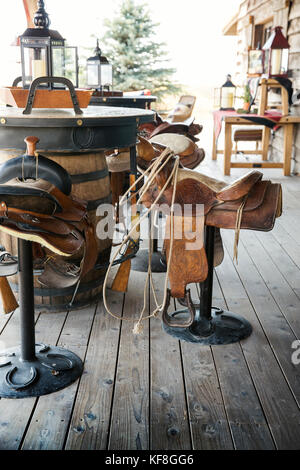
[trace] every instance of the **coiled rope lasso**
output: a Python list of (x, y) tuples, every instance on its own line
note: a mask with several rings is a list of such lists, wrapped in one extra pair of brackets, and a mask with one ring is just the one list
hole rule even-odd
[[(119, 204), (120, 206), (128, 201), (127, 196), (136, 186), (138, 182), (147, 176), (147, 180), (138, 192), (139, 196), (137, 203), (138, 204), (153, 182), (156, 177), (158, 170), (161, 171), (170, 160), (175, 158), (174, 165), (170, 174), (155, 200), (142, 216), (131, 228), (129, 232), (124, 238), (112, 258), (105, 276), (103, 287), (103, 300), (106, 311), (115, 318), (121, 321), (127, 321), (136, 322), (133, 329), (133, 334), (140, 334), (143, 328), (142, 321), (156, 316), (164, 309), (167, 299), (168, 280), (170, 267), (172, 258), (174, 234), (174, 204), (176, 196), (176, 190), (178, 177), (179, 161), (179, 157), (174, 154), (168, 147), (161, 154), (137, 180), (130, 187), (122, 197)], [(106, 293), (109, 274), (115, 260), (124, 246), (130, 239), (143, 220), (147, 217), (149, 213), (153, 211), (157, 203), (170, 183), (172, 184), (173, 188), (172, 198), (170, 210), (170, 248), (167, 263), (167, 270), (164, 285), (164, 290), (163, 301), (159, 305), (155, 291), (153, 280), (151, 267), (152, 253), (153, 248), (152, 243), (152, 233), (149, 234), (149, 246), (148, 269), (144, 289), (144, 298), (143, 307), (139, 315), (138, 321), (131, 318), (121, 317), (111, 311), (108, 305)], [(149, 284), (152, 292), (155, 303), (155, 308), (150, 315), (144, 316), (147, 305), (147, 296)], [(129, 199), (136, 197), (133, 194)]]

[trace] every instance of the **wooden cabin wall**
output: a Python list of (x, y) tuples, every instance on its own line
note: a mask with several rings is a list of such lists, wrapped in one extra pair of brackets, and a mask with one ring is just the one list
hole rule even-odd
[[(255, 24), (260, 24), (273, 17), (273, 25), (279, 25), (283, 27), (283, 33), (287, 34), (290, 3), (288, 0), (244, 0), (241, 4), (239, 12), (237, 28), (238, 40), (238, 44), (236, 70), (236, 81), (238, 85), (242, 85), (247, 75), (248, 49), (252, 42)], [(300, 0), (296, 0), (298, 4)]]
[[(300, 0), (246, 0), (241, 3), (239, 12), (237, 25), (238, 43), (237, 58), (235, 80), (238, 85), (242, 86), (247, 76), (248, 53), (248, 49), (252, 42), (255, 24), (263, 23), (270, 18), (273, 17), (273, 26), (283, 26), (283, 33), (287, 36), (290, 46), (290, 56), (289, 69), (291, 72), (291, 79), (293, 83), (294, 89), (300, 89)], [(272, 145), (272, 151), (270, 157), (273, 160), (281, 161), (283, 148), (283, 132), (280, 130), (276, 132)], [(294, 147), (293, 156), (295, 160), (294, 171), (300, 174), (300, 125), (295, 126)], [(300, 115), (300, 106), (292, 106), (292, 113)]]
[[(294, 89), (300, 89), (300, 0), (293, 0), (290, 6), (288, 18), (288, 22), (287, 35), (290, 46), (289, 70), (291, 71), (291, 79), (293, 83)], [(294, 170), (296, 173), (300, 174), (300, 125), (296, 125), (294, 132), (294, 139), (293, 158), (295, 159)], [(272, 160), (278, 161), (282, 160), (283, 136), (283, 131), (279, 129), (276, 134), (272, 147)], [(291, 107), (292, 113), (300, 115), (300, 106), (296, 105)]]

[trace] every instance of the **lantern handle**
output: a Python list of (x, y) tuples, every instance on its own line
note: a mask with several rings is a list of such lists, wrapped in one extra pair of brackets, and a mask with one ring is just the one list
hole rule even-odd
[(46, 76), (42, 77), (39, 77), (32, 81), (29, 90), (27, 102), (26, 106), (23, 112), (26, 115), (31, 114), (34, 102), (37, 87), (42, 83), (60, 83), (68, 87), (73, 105), (74, 110), (76, 114), (83, 114), (83, 111), (80, 109), (78, 100), (74, 86), (72, 82), (68, 79), (64, 77), (51, 77)]
[(22, 76), (19, 76), (15, 78), (13, 82), (12, 87), (17, 87), (17, 86), (21, 81), (22, 83)]

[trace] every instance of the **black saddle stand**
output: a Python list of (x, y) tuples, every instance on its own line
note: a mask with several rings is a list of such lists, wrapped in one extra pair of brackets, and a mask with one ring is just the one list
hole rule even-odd
[(32, 243), (25, 240), (18, 239), (19, 275), (19, 294), (21, 339), (21, 346), (11, 348), (0, 352), (0, 398), (21, 398), (39, 396), (55, 392), (68, 386), (81, 376), (83, 369), (83, 364), (79, 357), (64, 348), (35, 343), (34, 302), (32, 249)]
[[(146, 273), (148, 271), (149, 251), (144, 249), (138, 251), (138, 252), (131, 262), (131, 269), (134, 271), (142, 272)], [(166, 272), (166, 265), (162, 256), (161, 252), (157, 250), (157, 245), (156, 240), (154, 240), (152, 257), (151, 264), (151, 269), (153, 273), (161, 273)]]
[[(201, 292), (200, 305), (195, 302), (194, 305), (196, 313), (194, 321), (189, 328), (173, 327), (164, 322), (163, 325), (165, 332), (178, 339), (189, 342), (204, 345), (222, 345), (234, 343), (246, 338), (252, 334), (252, 325), (245, 319), (237, 314), (217, 308), (212, 307), (213, 269), (215, 228), (206, 226), (205, 245), (209, 269), (207, 279), (201, 285)], [(176, 323), (181, 321), (186, 323), (190, 316), (188, 309), (181, 309), (169, 314), (169, 323), (172, 324), (172, 318), (176, 318)]]
[[(167, 268), (165, 261), (162, 254), (158, 249), (157, 231), (154, 226), (153, 248), (151, 264), (151, 269), (153, 273), (159, 273), (166, 272)], [(132, 260), (131, 264), (131, 268), (133, 271), (144, 272), (144, 273), (148, 271), (149, 251), (145, 249), (141, 249), (143, 250), (139, 250), (135, 257)], [(148, 232), (150, 236), (151, 230), (151, 225), (152, 221), (151, 218), (151, 214), (149, 214), (148, 219), (149, 228)]]

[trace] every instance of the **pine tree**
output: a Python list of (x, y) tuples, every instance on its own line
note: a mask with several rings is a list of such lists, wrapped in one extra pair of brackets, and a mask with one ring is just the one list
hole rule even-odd
[(107, 56), (114, 67), (114, 88), (124, 91), (147, 89), (151, 90), (152, 94), (160, 97), (167, 94), (180, 92), (181, 87), (173, 81), (172, 77), (176, 70), (165, 66), (167, 60), (165, 48), (165, 43), (160, 43), (155, 41), (155, 30), (158, 25), (152, 21), (149, 11), (146, 9), (146, 5), (137, 3), (133, 0), (123, 0), (119, 11), (112, 20), (107, 19), (104, 21), (107, 31), (102, 39), (103, 53)]

